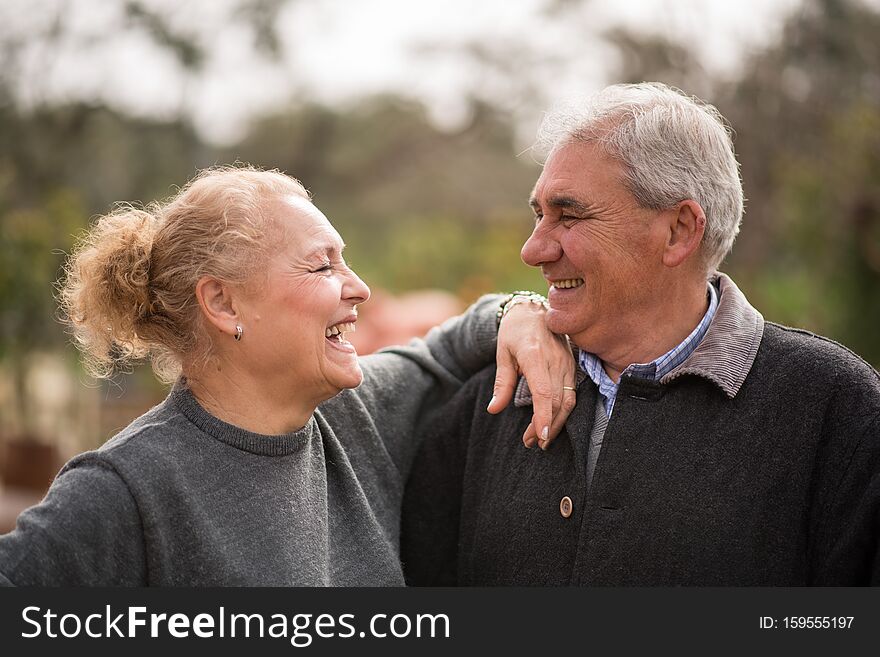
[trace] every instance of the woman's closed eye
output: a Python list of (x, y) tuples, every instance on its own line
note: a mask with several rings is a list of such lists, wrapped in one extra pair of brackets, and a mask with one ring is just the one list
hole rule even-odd
[(342, 272), (350, 270), (350, 267), (344, 259), (339, 258), (331, 261), (329, 260), (324, 262), (317, 268), (313, 270), (313, 273), (325, 273), (337, 271), (341, 271)]

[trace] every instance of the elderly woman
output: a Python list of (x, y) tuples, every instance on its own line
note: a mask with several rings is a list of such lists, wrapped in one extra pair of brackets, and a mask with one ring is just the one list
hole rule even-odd
[[(551, 389), (575, 378), (570, 351), (544, 328), (542, 307), (515, 296), (499, 313), (499, 299), (490, 297), (413, 344), (360, 359), (345, 336), (356, 328), (357, 306), (369, 299), (369, 289), (343, 261), (343, 241), (298, 182), (278, 172), (226, 167), (205, 171), (165, 205), (153, 204), (144, 211), (125, 207), (99, 220), (72, 257), (60, 300), (91, 371), (105, 376), (129, 361), (149, 357), (159, 378), (174, 384), (169, 397), (96, 450), (78, 455), (62, 469), (43, 502), (20, 515), (15, 531), (0, 538), (0, 582), (15, 585), (403, 585), (398, 546), (401, 494), (416, 449), (415, 427), (422, 414), (449, 397), (466, 378), (490, 362), (495, 352), (496, 314), (503, 317), (498, 353), (514, 360), (538, 388)], [(492, 401), (496, 412), (509, 400), (516, 377), (505, 362), (507, 382)], [(545, 427), (555, 410), (546, 394), (533, 426)], [(565, 414), (562, 410), (541, 438), (558, 431)]]

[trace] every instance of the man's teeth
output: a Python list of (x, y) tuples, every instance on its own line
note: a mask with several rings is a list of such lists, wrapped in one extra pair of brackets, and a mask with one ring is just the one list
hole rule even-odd
[(331, 338), (338, 335), (338, 339), (341, 341), (345, 341), (345, 333), (352, 332), (356, 330), (354, 322), (350, 322), (346, 323), (341, 323), (330, 327), (325, 330), (325, 338)]
[(575, 288), (583, 285), (584, 281), (582, 278), (575, 278), (573, 279), (566, 279), (553, 282), (552, 286), (559, 289)]

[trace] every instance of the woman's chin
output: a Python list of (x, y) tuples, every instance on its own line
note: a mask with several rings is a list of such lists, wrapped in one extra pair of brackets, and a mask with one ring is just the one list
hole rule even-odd
[(356, 360), (348, 367), (342, 368), (338, 368), (331, 380), (334, 387), (339, 391), (346, 389), (351, 389), (356, 388), (363, 382), (363, 373)]
[(356, 388), (362, 384), (363, 380), (363, 374), (359, 366), (358, 366), (356, 370), (350, 377), (350, 379), (344, 387), (347, 389), (351, 389)]

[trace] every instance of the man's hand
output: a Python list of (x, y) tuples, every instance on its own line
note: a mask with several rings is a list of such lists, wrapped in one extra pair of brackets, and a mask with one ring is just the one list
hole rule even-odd
[(533, 400), (534, 415), (523, 436), (523, 444), (530, 449), (537, 443), (544, 450), (559, 433), (576, 402), (576, 365), (566, 337), (554, 334), (547, 329), (545, 322), (546, 311), (540, 305), (532, 303), (520, 303), (510, 309), (500, 324), (497, 345), (497, 371), (492, 399), (486, 409), (495, 415), (507, 407), (513, 398), (520, 373), (526, 377)]

